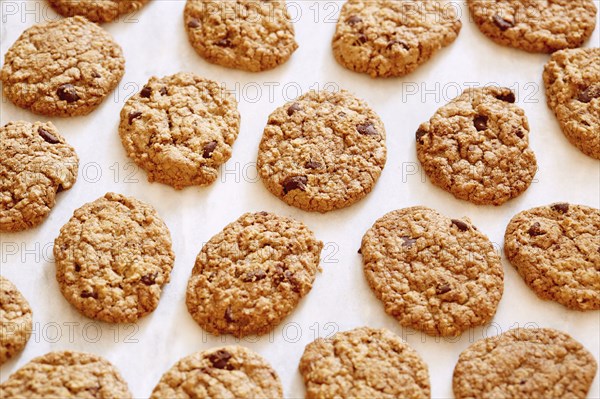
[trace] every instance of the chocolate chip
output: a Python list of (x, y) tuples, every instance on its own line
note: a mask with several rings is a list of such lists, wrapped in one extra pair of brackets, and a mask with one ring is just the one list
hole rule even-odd
[(301, 287), (300, 283), (296, 277), (291, 271), (287, 270), (283, 273), (285, 280), (287, 280), (291, 285), (294, 292), (298, 293), (301, 291)]
[(449, 284), (444, 284), (442, 285), (437, 287), (436, 290), (436, 294), (438, 295), (442, 295), (447, 293), (451, 291), (451, 288)]
[(57, 94), (60, 100), (66, 101), (66, 102), (70, 103), (75, 102), (80, 99), (80, 98), (76, 91), (75, 87), (71, 84), (62, 84), (57, 90)]
[(287, 112), (288, 116), (292, 116), (296, 111), (298, 111), (302, 110), (302, 107), (297, 103), (293, 103), (287, 110)]
[(141, 280), (144, 285), (149, 286), (156, 284), (156, 279), (158, 275), (158, 273), (152, 273), (154, 274), (150, 274), (142, 276)]
[(363, 123), (365, 124), (360, 124), (356, 126), (358, 132), (363, 135), (378, 135), (378, 133), (372, 123)]
[(85, 299), (88, 298), (98, 299), (98, 295), (97, 293), (92, 291), (93, 292), (87, 291), (82, 291), (80, 296)]
[(520, 139), (523, 139), (525, 136), (521, 129), (517, 129), (516, 128), (515, 133)]
[(217, 141), (211, 141), (204, 146), (203, 153), (203, 158), (205, 158), (206, 159), (211, 157), (218, 144)]
[(258, 212), (258, 215), (264, 216), (268, 216), (269, 214), (269, 213), (265, 211), (260, 211), (262, 212)]
[(224, 369), (226, 368), (229, 361), (232, 357), (230, 353), (225, 350), (219, 350), (214, 353), (209, 355), (209, 360), (214, 368), (220, 369)]
[(355, 43), (359, 45), (365, 44), (368, 40), (367, 36), (363, 34), (360, 34), (357, 38), (356, 42)]
[(600, 98), (600, 84), (596, 84), (591, 86), (590, 86), (583, 91), (579, 94), (578, 99), (580, 102), (587, 103), (591, 102), (594, 98)]
[(362, 248), (359, 248), (358, 253), (359, 254), (363, 255), (362, 254)]
[(414, 245), (417, 240), (416, 239), (405, 236), (406, 237), (402, 237), (403, 243), (402, 242), (402, 247), (410, 247)]
[(322, 164), (318, 162), (314, 161), (310, 160), (312, 161), (308, 161), (305, 165), (305, 168), (310, 169), (318, 169), (322, 168)]
[(535, 222), (530, 228), (528, 231), (528, 234), (533, 237), (542, 235), (546, 234), (541, 230), (541, 226), (539, 222)]
[(160, 96), (164, 96), (168, 94), (168, 90), (167, 87), (163, 87), (165, 86), (161, 87), (160, 91), (158, 92), (162, 95)]
[(353, 25), (362, 22), (362, 18), (361, 18), (357, 16), (353, 15), (354, 16), (350, 16), (345, 22), (350, 25)]
[(232, 45), (231, 41), (229, 39), (226, 38), (218, 40), (215, 44), (220, 47), (231, 47)]
[(503, 101), (510, 103), (515, 103), (516, 99), (515, 94), (511, 91), (510, 91), (506, 94), (499, 94), (494, 97), (498, 99), (500, 100)]
[(418, 143), (422, 144), (424, 143), (420, 140), (426, 135), (427, 135), (427, 131), (426, 131), (420, 127), (419, 128), (416, 132), (415, 136)]
[(487, 127), (488, 117), (483, 115), (478, 115), (478, 116), (474, 118), (474, 125), (477, 130), (478, 131), (482, 131), (487, 129)]
[(228, 306), (224, 314), (224, 319), (229, 323), (235, 322), (235, 320), (233, 317), (231, 306)]
[(56, 144), (60, 142), (55, 136), (45, 129), (41, 127), (38, 129), (38, 133), (47, 143), (52, 144)]
[(201, 26), (199, 20), (194, 18), (190, 20), (187, 25), (188, 27), (193, 29), (198, 28)]
[(288, 193), (293, 190), (297, 190), (306, 191), (308, 180), (307, 176), (292, 176), (286, 178), (283, 182), (283, 187), (284, 195)]
[(567, 203), (558, 203), (551, 206), (551, 207), (553, 210), (564, 214), (568, 212), (569, 208), (569, 204)]
[(493, 21), (498, 28), (502, 31), (505, 31), (513, 27), (514, 27), (514, 23), (503, 18), (497, 14), (496, 13), (493, 17)]
[(152, 89), (148, 86), (144, 86), (144, 87), (140, 92), (140, 96), (144, 98), (148, 98), (150, 97), (152, 93)]
[(250, 272), (246, 273), (242, 279), (242, 281), (247, 282), (254, 282), (262, 280), (266, 278), (267, 276), (265, 272), (261, 270), (257, 270)]
[(400, 45), (401, 46), (406, 50), (409, 50), (410, 48), (405, 42), (398, 40), (390, 40), (386, 46), (386, 49), (390, 49), (396, 44)]
[(131, 112), (128, 117), (129, 125), (131, 125), (133, 121), (134, 120), (139, 118), (142, 116), (142, 112), (136, 111), (132, 112)]
[(80, 272), (81, 270), (81, 266), (79, 264), (75, 264), (75, 267), (74, 268), (76, 272)]
[(454, 225), (461, 231), (466, 231), (469, 229), (469, 225), (464, 222), (460, 220), (452, 219), (451, 221), (453, 225)]

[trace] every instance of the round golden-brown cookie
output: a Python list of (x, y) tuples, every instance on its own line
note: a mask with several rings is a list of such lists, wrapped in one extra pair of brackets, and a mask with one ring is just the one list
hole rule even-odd
[(77, 209), (69, 222), (62, 227), (54, 245), (54, 255), (56, 263), (56, 277), (63, 296), (85, 316), (102, 321), (116, 323), (131, 323), (153, 311), (158, 305), (163, 286), (169, 282), (174, 258), (169, 230), (151, 206), (136, 199), (113, 193), (108, 194)]
[(350, 206), (370, 193), (382, 173), (387, 157), (385, 128), (379, 116), (362, 100), (343, 90), (335, 93), (324, 90), (319, 92), (311, 91), (277, 109), (270, 115), (260, 144), (257, 163), (259, 174), (268, 190), (288, 204), (307, 211), (325, 212)]
[(390, 399), (394, 398), (411, 399), (430, 398), (430, 386), (428, 368), (416, 351), (403, 342), (400, 338), (387, 330), (364, 327), (338, 333), (329, 339), (318, 339), (307, 346), (300, 361), (299, 369), (304, 379), (307, 399), (352, 398)]
[(555, 52), (545, 66), (543, 75), (548, 106), (553, 110), (564, 133), (570, 142), (586, 154), (600, 160), (600, 48), (586, 48), (563, 50)]
[(438, 1), (359, 0), (349, 0), (342, 7), (332, 44), (334, 56), (341, 65), (356, 72), (366, 73), (373, 77), (386, 77), (403, 76), (413, 71), (419, 66), (427, 61), (442, 48), (448, 46), (457, 38), (462, 25), (453, 7)]
[(499, 256), (489, 239), (474, 226), (468, 218), (451, 219), (431, 209), (424, 207), (413, 207), (390, 212), (378, 220), (363, 236), (361, 249), (366, 279), (378, 298), (384, 303), (386, 312), (397, 319), (401, 325), (423, 331), (430, 335), (457, 336), (469, 328), (486, 324), (494, 317), (503, 292), (503, 271)]
[(512, 329), (501, 335), (478, 341), (467, 348), (460, 356), (454, 370), (453, 381), (453, 388), (456, 399), (528, 398), (565, 398), (582, 399), (586, 398), (597, 370), (597, 363), (593, 356), (578, 342), (565, 333), (551, 329), (520, 329)]
[(296, 220), (264, 212), (244, 214), (236, 221), (225, 227), (223, 231), (211, 238), (198, 255), (188, 283), (186, 301), (189, 312), (197, 323), (212, 334), (232, 334), (239, 337), (254, 334), (263, 334), (273, 329), (292, 312), (302, 298), (309, 293), (319, 267), (320, 255), (323, 245), (304, 224)]
[(0, 398), (57, 398), (66, 399), (70, 398), (125, 399), (132, 398), (127, 385), (118, 371), (111, 363), (99, 356), (92, 354), (68, 351), (54, 352), (35, 358), (11, 375), (4, 383), (0, 384)]
[(124, 73), (125, 62), (121, 48), (105, 30), (84, 18), (79, 16), (70, 18), (60, 19), (43, 24), (34, 25), (26, 30), (6, 53), (0, 76), (3, 84), (4, 95), (17, 106), (39, 114), (50, 116), (71, 116), (86, 115), (99, 106), (104, 99), (118, 84)]
[(78, 15), (83, 16), (91, 21), (99, 23), (110, 22), (122, 16), (126, 16), (134, 13), (142, 8), (150, 0), (47, 0), (54, 10), (63, 16), (70, 17)]
[(151, 399), (175, 398), (187, 399), (192, 398), (201, 399), (242, 398), (267, 399), (283, 398), (283, 389), (279, 377), (273, 368), (259, 355), (243, 347), (237, 346), (220, 347), (193, 354), (182, 359), (164, 374), (150, 396)]
[(294, 28), (285, 1), (241, 0), (187, 0), (184, 12), (184, 21), (190, 42), (198, 54), (211, 63), (233, 68), (254, 72), (268, 70), (286, 62), (298, 47), (294, 35)]
[(71, 188), (77, 179), (79, 159), (73, 147), (68, 144), (52, 123), (13, 121), (0, 128), (0, 231), (5, 232), (21, 231), (37, 226), (45, 220), (55, 205), (57, 193)]
[(219, 167), (232, 156), (232, 147), (239, 133), (240, 119), (235, 98), (218, 83), (189, 73), (180, 73), (162, 78), (152, 77), (142, 90), (127, 101), (121, 112), (121, 122), (119, 128), (120, 137), (127, 153), (139, 166), (148, 172), (148, 179), (170, 185), (178, 189), (193, 185), (205, 186), (213, 183), (217, 179)]
[(532, 52), (550, 53), (561, 49), (579, 47), (592, 35), (595, 27), (597, 10), (593, 0), (485, 0), (467, 0), (471, 16), (482, 33), (495, 42), (502, 45), (513, 47)]
[(13, 283), (0, 275), (0, 365), (3, 364), (17, 353), (23, 350), (29, 339), (32, 331), (32, 311), (27, 301), (14, 285)]
[(484, 87), (466, 90), (459, 96), (440, 108), (428, 122), (421, 124), (416, 133), (416, 144), (418, 159), (432, 183), (451, 193), (456, 197), (480, 205), (500, 205), (524, 192), (530, 185), (537, 170), (536, 158), (529, 146), (529, 125), (523, 109), (514, 104), (516, 95), (508, 88)]
[(524, 211), (514, 216), (506, 228), (504, 249), (508, 259), (516, 268), (527, 284), (541, 299), (553, 300), (569, 308), (579, 310), (600, 310), (600, 210), (582, 205), (574, 205), (566, 203), (556, 203), (551, 205), (539, 207)]

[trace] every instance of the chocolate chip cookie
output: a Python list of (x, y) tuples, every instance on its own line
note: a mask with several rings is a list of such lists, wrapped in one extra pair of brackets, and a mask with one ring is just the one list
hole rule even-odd
[(574, 205), (566, 203), (556, 203), (521, 212), (513, 217), (506, 229), (504, 249), (508, 259), (514, 265), (529, 287), (542, 299), (555, 301), (569, 308), (579, 310), (600, 310), (600, 210), (582, 205)]
[(125, 62), (121, 48), (105, 30), (84, 18), (77, 16), (32, 26), (26, 30), (6, 53), (0, 76), (3, 83), (3, 94), (17, 106), (45, 116), (71, 116), (86, 115), (99, 106), (104, 99), (118, 84), (124, 73)]
[(68, 144), (52, 123), (13, 121), (0, 128), (0, 232), (15, 232), (35, 227), (44, 221), (55, 205), (57, 193), (71, 188), (77, 179), (79, 159), (73, 147)]
[(32, 311), (27, 301), (14, 285), (13, 283), (0, 275), (0, 366), (23, 349), (27, 343), (30, 337), (32, 329)]
[(268, 190), (288, 204), (307, 211), (325, 212), (350, 206), (365, 197), (373, 188), (384, 168), (387, 156), (384, 125), (380, 118), (365, 102), (343, 90), (335, 93), (327, 91), (312, 91), (277, 109), (270, 115), (260, 144), (257, 163), (259, 174)]
[(547, 103), (554, 112), (565, 135), (573, 145), (589, 156), (600, 160), (600, 48), (588, 48), (584, 49), (573, 49), (557, 51), (551, 57), (545, 67), (543, 75), (546, 91)]
[(168, 283), (174, 262), (170, 233), (164, 223), (152, 207), (136, 199), (108, 192), (105, 196), (83, 206), (75, 211), (73, 217), (61, 228), (60, 233), (54, 244), (54, 255), (56, 263), (56, 277), (63, 296), (84, 315), (93, 319), (114, 323), (131, 323), (151, 312), (157, 307), (163, 286)]
[(427, 366), (416, 352), (397, 336), (387, 330), (364, 327), (338, 333), (329, 339), (319, 339), (306, 346), (299, 368), (305, 382), (307, 399), (330, 398), (391, 398), (418, 399), (430, 397), (430, 386)]
[(336, 59), (342, 66), (354, 71), (368, 74), (372, 77), (386, 77), (403, 76), (413, 71), (428, 60), (441, 49), (451, 44), (457, 37), (462, 26), (454, 8), (439, 1), (358, 0), (349, 0), (343, 5), (332, 42), (333, 53)]
[(485, 87), (465, 90), (461, 95), (439, 109), (428, 122), (421, 124), (416, 133), (416, 144), (418, 159), (431, 182), (449, 192), (459, 199), (466, 200), (479, 205), (500, 205), (520, 195), (530, 186), (537, 169), (536, 157), (529, 147), (529, 124), (523, 110), (515, 104), (515, 95), (509, 88)]
[(489, 239), (474, 226), (468, 218), (451, 219), (431, 209), (424, 207), (413, 207), (390, 212), (378, 220), (363, 236), (361, 250), (365, 275), (369, 284), (376, 295), (384, 304), (386, 312), (397, 319), (404, 327), (411, 327), (431, 335), (444, 336), (457, 336), (469, 328), (486, 324), (493, 318), (503, 292), (503, 271), (499, 256)]
[(77, 352), (66, 351), (62, 352), (52, 352), (34, 359), (18, 370), (0, 385), (0, 398), (95, 398), (102, 399), (121, 398), (126, 399), (132, 397), (127, 385), (118, 371), (112, 364), (100, 356)]
[(205, 186), (213, 183), (217, 179), (219, 167), (232, 156), (232, 147), (239, 133), (240, 119), (235, 98), (218, 83), (189, 73), (180, 73), (162, 78), (152, 77), (140, 92), (130, 98), (122, 109), (119, 130), (121, 140), (129, 157), (148, 173), (148, 179), (173, 186), (178, 189), (193, 185)]
[(254, 334), (263, 334), (275, 328), (297, 305), (310, 290), (319, 267), (320, 255), (323, 245), (304, 224), (295, 220), (265, 212), (244, 214), (205, 244), (198, 256), (188, 283), (186, 301), (189, 312), (199, 325), (209, 332), (215, 334), (232, 334), (238, 337)]
[(152, 393), (150, 399), (175, 398), (204, 398), (208, 399), (233, 398), (244, 398), (267, 399), (283, 397), (283, 390), (279, 377), (273, 368), (259, 355), (243, 347), (237, 346), (229, 346), (196, 353), (182, 359), (164, 374)]
[(131, 15), (143, 7), (149, 0), (59, 0), (47, 0), (55, 11), (63, 16), (70, 17), (78, 15), (83, 16), (91, 21), (99, 23), (110, 22), (121, 16)]
[(268, 70), (286, 62), (298, 47), (294, 35), (294, 29), (291, 18), (287, 10), (285, 1), (229, 0), (187, 0), (184, 12), (184, 21), (190, 42), (198, 54), (210, 62), (222, 66), (255, 72)]
[(579, 47), (591, 36), (595, 27), (597, 10), (593, 0), (554, 0), (550, 1), (530, 0), (467, 0), (471, 16), (482, 33), (497, 43), (531, 52), (550, 53), (561, 49)]
[(456, 399), (491, 398), (586, 398), (597, 369), (596, 359), (581, 344), (566, 334), (552, 329), (513, 329), (501, 335), (481, 340), (473, 344), (462, 353), (454, 370), (453, 388)]

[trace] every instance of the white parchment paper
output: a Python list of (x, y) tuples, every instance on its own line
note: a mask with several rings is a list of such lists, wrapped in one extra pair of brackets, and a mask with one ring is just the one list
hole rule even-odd
[[(376, 80), (341, 68), (332, 57), (330, 42), (342, 1), (289, 1), (300, 47), (287, 64), (274, 70), (256, 74), (222, 68), (203, 61), (189, 45), (182, 21), (184, 1), (154, 0), (140, 12), (104, 26), (123, 47), (127, 62), (125, 77), (111, 97), (89, 116), (69, 119), (51, 119), (77, 150), (81, 160), (79, 179), (71, 190), (60, 194), (54, 211), (42, 226), (29, 232), (1, 235), (1, 273), (15, 283), (33, 307), (35, 328), (32, 338), (22, 354), (0, 368), (0, 382), (32, 358), (52, 350), (73, 349), (104, 355), (119, 368), (136, 398), (147, 397), (163, 373), (179, 359), (194, 352), (219, 345), (241, 343), (261, 353), (282, 377), (286, 398), (303, 398), (304, 388), (297, 366), (305, 345), (317, 337), (360, 326), (385, 327), (406, 338), (429, 365), (433, 398), (452, 398), (451, 375), (460, 352), (476, 340), (518, 327), (538, 325), (567, 331), (598, 358), (600, 351), (600, 312), (574, 312), (555, 303), (541, 301), (528, 288), (504, 257), (505, 293), (493, 323), (452, 340), (433, 338), (402, 327), (386, 314), (363, 278), (361, 258), (357, 253), (363, 233), (382, 215), (394, 209), (423, 204), (452, 217), (468, 216), (501, 250), (505, 225), (520, 210), (561, 200), (598, 207), (600, 199), (600, 164), (568, 143), (546, 103), (541, 74), (548, 55), (532, 54), (496, 45), (476, 30), (462, 1), (455, 3), (462, 15), (463, 27), (457, 41), (411, 75), (400, 79)], [(307, 224), (325, 244), (322, 268), (312, 290), (292, 315), (270, 335), (238, 342), (232, 337), (214, 337), (204, 332), (190, 317), (185, 306), (186, 284), (196, 256), (204, 242), (246, 211), (267, 210), (297, 218)], [(274, 108), (310, 89), (346, 88), (365, 100), (380, 114), (387, 128), (388, 163), (373, 193), (351, 208), (322, 215), (304, 212), (288, 206), (268, 193), (258, 178), (254, 166), (258, 146), (267, 117)], [(158, 310), (135, 325), (111, 325), (89, 321), (70, 306), (59, 292), (52, 255), (52, 242), (75, 209), (109, 191), (122, 192), (153, 204), (172, 232), (176, 261), (171, 283), (166, 286)], [(421, 172), (415, 153), (414, 132), (436, 109), (467, 88), (494, 82), (514, 89), (518, 95), (518, 104), (525, 109), (531, 126), (531, 144), (540, 165), (534, 184), (521, 196), (500, 207), (481, 207), (459, 200), (429, 183)], [(131, 165), (121, 145), (117, 130), (120, 109), (127, 97), (137, 92), (152, 75), (162, 76), (188, 70), (223, 83), (237, 94), (243, 125), (231, 159), (224, 167), (217, 182), (208, 188), (191, 188), (178, 192), (168, 186), (148, 183), (144, 172)], [(27, 26), (57, 17), (44, 1), (2, 1), (1, 43), (2, 56)], [(11, 120), (47, 120), (14, 106), (4, 98), (0, 107), (2, 125)], [(600, 384), (597, 375), (588, 397), (600, 398)], [(598, 27), (586, 46), (600, 46)]]

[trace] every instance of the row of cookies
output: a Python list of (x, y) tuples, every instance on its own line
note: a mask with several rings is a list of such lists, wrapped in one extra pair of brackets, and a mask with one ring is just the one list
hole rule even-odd
[[(514, 329), (500, 335), (475, 342), (461, 353), (453, 373), (453, 389), (455, 399), (489, 397), (516, 398), (525, 397), (584, 399), (587, 395), (597, 370), (597, 364), (591, 353), (569, 335), (553, 329)], [(428, 367), (416, 351), (389, 330), (364, 327), (338, 333), (328, 339), (320, 338), (307, 345), (299, 362), (299, 370), (304, 380), (307, 399), (356, 398), (388, 398), (421, 399), (431, 397)], [(283, 398), (283, 388), (278, 375), (269, 363), (259, 355), (246, 348), (238, 346), (226, 346), (195, 353), (180, 360), (164, 373), (150, 395), (150, 399), (171, 398)], [(123, 399), (132, 398), (127, 383), (112, 364), (100, 356), (84, 353), (66, 351), (51, 353), (35, 358), (11, 375), (0, 387), (1, 398), (34, 397), (51, 397), (70, 398), (91, 396), (100, 399), (118, 398)]]
[[(362, 100), (343, 90), (338, 92), (312, 91), (278, 108), (269, 116), (257, 154), (258, 174), (268, 190), (288, 204), (307, 211), (326, 212), (350, 206), (371, 192), (384, 169), (387, 158), (385, 127), (379, 116)], [(529, 146), (529, 124), (523, 110), (515, 104), (516, 98), (509, 88), (487, 87), (467, 90), (437, 111), (429, 121), (420, 125), (416, 133), (416, 154), (431, 182), (459, 198), (477, 204), (500, 205), (524, 192), (530, 185), (537, 170), (536, 158)], [(128, 156), (147, 172), (149, 180), (167, 184), (179, 189), (193, 185), (206, 186), (216, 181), (220, 167), (231, 158), (234, 144), (240, 130), (240, 116), (235, 98), (216, 82), (188, 73), (180, 73), (162, 78), (152, 77), (140, 91), (128, 99), (122, 109), (119, 133)], [(78, 156), (52, 123), (11, 122), (0, 128), (0, 171), (3, 176), (3, 196), (0, 205), (0, 231), (20, 231), (37, 226), (44, 220), (54, 206), (57, 193), (72, 187), (78, 175)], [(572, 91), (569, 81), (561, 72), (591, 73), (582, 79), (584, 83), (600, 76), (600, 48), (555, 53), (545, 72), (550, 82), (548, 90), (557, 93), (551, 101), (568, 137), (592, 156), (600, 155), (600, 145), (595, 127), (599, 122), (600, 85), (592, 85), (566, 103), (562, 99), (564, 91)], [(596, 71), (576, 68), (583, 62)], [(574, 64), (568, 62), (569, 57), (580, 61)]]
[[(333, 52), (337, 61), (346, 68), (376, 77), (405, 76), (433, 56), (441, 48), (449, 45), (457, 38), (462, 26), (456, 4), (433, 1), (353, 0), (345, 2), (341, 9), (332, 43)], [(254, 71), (261, 71), (273, 68), (287, 61), (298, 47), (291, 16), (285, 1), (263, 1), (249, 0), (221, 1), (187, 0), (184, 12), (184, 21), (190, 42), (197, 52), (208, 61), (228, 67)], [(579, 47), (590, 37), (595, 27), (597, 10), (593, 0), (562, 0), (547, 4), (504, 0), (491, 3), (484, 0), (468, 0), (467, 4), (472, 19), (484, 34), (497, 43), (533, 52), (550, 53), (562, 49)], [(83, 16), (94, 22), (108, 22), (139, 10), (148, 0), (105, 2), (78, 0), (49, 0), (50, 5), (63, 16)]]
[[(436, 336), (458, 336), (470, 328), (488, 324), (494, 316), (504, 290), (504, 273), (499, 254), (489, 239), (466, 218), (452, 219), (426, 207), (418, 206), (390, 212), (375, 222), (363, 237), (361, 248), (365, 277), (376, 296), (383, 302), (385, 311), (405, 326)], [(310, 291), (318, 271), (323, 243), (300, 221), (264, 212), (244, 214), (208, 241), (198, 255), (187, 285), (186, 302), (189, 313), (203, 329), (213, 334), (231, 334), (238, 337), (268, 333), (284, 320)], [(110, 193), (79, 208), (62, 228), (54, 244), (57, 282), (63, 295), (83, 316), (111, 323), (133, 323), (156, 309), (164, 286), (169, 282), (175, 258), (168, 228), (150, 205), (123, 195)], [(529, 286), (540, 298), (553, 300), (571, 309), (583, 311), (600, 309), (600, 276), (597, 271), (600, 261), (600, 210), (585, 206), (560, 203), (521, 212), (512, 218), (506, 229), (504, 249), (507, 256)], [(14, 325), (14, 333), (6, 336), (15, 352), (25, 346), (24, 332), (31, 323), (31, 310), (27, 307), (17, 317), (8, 315), (2, 322)], [(23, 308), (21, 297), (8, 295), (2, 301), (2, 306)], [(12, 338), (19, 338), (19, 349)]]

